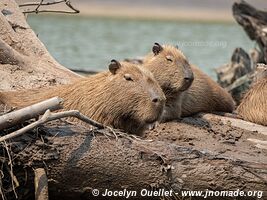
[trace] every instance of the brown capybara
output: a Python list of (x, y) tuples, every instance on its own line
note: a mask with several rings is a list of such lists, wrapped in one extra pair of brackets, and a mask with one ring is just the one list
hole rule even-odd
[(166, 45), (162, 46), (156, 42), (152, 48), (152, 52), (145, 57), (143, 61), (143, 66), (151, 71), (161, 87), (167, 99), (166, 104), (160, 121), (168, 121), (174, 119), (180, 118), (181, 116), (182, 95), (191, 85), (194, 78), (191, 68), (185, 56), (176, 48), (172, 46)]
[(237, 109), (237, 113), (245, 120), (253, 122), (259, 124), (267, 126), (267, 67), (262, 65), (257, 67), (252, 86), (249, 91), (245, 94), (240, 104)]
[(198, 68), (196, 66), (190, 65), (183, 53), (176, 47), (168, 45), (162, 45), (155, 43), (152, 49), (153, 53), (151, 53), (145, 57), (143, 65), (151, 71), (165, 93), (167, 100), (165, 108), (163, 112), (163, 121), (166, 121), (192, 115), (201, 112), (214, 112), (212, 111), (231, 112), (234, 110), (235, 104), (233, 99), (229, 93), (221, 87), (207, 75)]
[(207, 75), (201, 71), (197, 66), (191, 65), (194, 75), (195, 79), (190, 88), (184, 93), (182, 107), (182, 116), (189, 116), (201, 112), (232, 112), (235, 108), (235, 103), (231, 95), (224, 89), (220, 86)]
[[(89, 117), (105, 125), (109, 125), (115, 128), (121, 129), (129, 133), (138, 134), (142, 134), (143, 131), (158, 120), (162, 113), (166, 98), (163, 92), (150, 71), (140, 66), (124, 62), (119, 62), (115, 60), (112, 60), (109, 66), (109, 71), (102, 72), (86, 78), (82, 78), (75, 82), (70, 84), (47, 88), (22, 91), (6, 92), (0, 93), (0, 103), (19, 108), (27, 106), (36, 103), (54, 96), (58, 96), (64, 99), (63, 105), (65, 110), (69, 110), (74, 109), (79, 111)], [(82, 123), (76, 119), (77, 122)]]

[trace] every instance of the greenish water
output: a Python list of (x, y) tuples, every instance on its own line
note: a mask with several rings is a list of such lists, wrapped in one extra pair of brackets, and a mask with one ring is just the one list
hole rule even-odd
[(215, 78), (214, 68), (228, 62), (235, 47), (242, 47), (247, 51), (255, 45), (248, 38), (240, 26), (233, 23), (199, 23), (175, 21), (157, 21), (121, 19), (114, 19), (59, 15), (31, 15), (27, 18), (29, 23), (34, 30), (53, 56), (63, 65), (71, 68), (91, 70), (105, 70), (110, 60), (115, 59), (133, 58), (145, 55), (150, 51), (154, 42), (173, 44), (178, 44), (190, 61), (192, 63), (197, 65), (210, 75)]

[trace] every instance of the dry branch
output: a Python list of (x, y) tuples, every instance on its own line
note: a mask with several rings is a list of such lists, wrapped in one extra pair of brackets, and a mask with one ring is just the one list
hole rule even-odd
[[(23, 11), (23, 13), (37, 13), (35, 14), (49, 12), (55, 13), (59, 13), (76, 14), (78, 13), (81, 12), (72, 5), (70, 0), (62, 0), (50, 2), (43, 2), (43, 0), (40, 0), (40, 2), (31, 2), (20, 4), (19, 7), (38, 6), (35, 9), (31, 10)], [(67, 7), (68, 7), (73, 11), (52, 10), (39, 10), (40, 7), (53, 5), (57, 4), (61, 4), (59, 3), (65, 3)]]
[(6, 128), (11, 127), (15, 125), (23, 122), (30, 119), (38, 117), (38, 116), (43, 114), (46, 110), (50, 109), (52, 111), (62, 108), (63, 99), (56, 97), (53, 98), (49, 99), (24, 108), (20, 109), (16, 111), (11, 112), (4, 115), (0, 116), (0, 130), (2, 130)]
[(87, 123), (100, 129), (106, 128), (105, 127), (105, 126), (93, 120), (92, 120), (79, 112), (80, 111), (73, 110), (56, 113), (51, 113), (50, 110), (47, 110), (41, 118), (35, 122), (32, 123), (22, 128), (7, 135), (0, 137), (0, 142), (19, 136), (41, 125), (50, 121), (52, 121), (58, 119), (69, 117), (74, 117), (79, 119)]
[(34, 177), (35, 193), (35, 200), (48, 200), (48, 181), (45, 170), (42, 168), (38, 168), (34, 170), (35, 178)]

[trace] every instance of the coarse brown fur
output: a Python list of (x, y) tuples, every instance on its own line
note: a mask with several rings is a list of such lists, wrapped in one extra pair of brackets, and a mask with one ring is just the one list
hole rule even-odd
[(139, 66), (123, 62), (120, 63), (116, 61), (119, 66), (118, 68), (110, 68), (110, 71), (102, 72), (93, 76), (81, 79), (71, 84), (54, 87), (24, 91), (6, 92), (0, 93), (0, 103), (2, 103), (20, 108), (36, 103), (54, 96), (58, 96), (64, 99), (64, 109), (69, 110), (74, 109), (103, 124), (112, 126), (116, 128), (122, 129), (127, 132), (137, 134), (142, 134), (143, 130), (147, 128), (148, 125), (158, 120), (162, 112), (165, 102), (165, 97), (163, 92), (151, 73), (147, 70)]
[(183, 93), (182, 104), (182, 115), (183, 117), (192, 115), (201, 112), (233, 112), (235, 105), (234, 101), (232, 97), (226, 90), (221, 87), (207, 75), (203, 72), (197, 67), (193, 65), (191, 65), (195, 78), (194, 81), (189, 89)]
[[(151, 71), (162, 88), (167, 98), (166, 107), (163, 113), (165, 117), (162, 121), (166, 121), (192, 115), (201, 112), (214, 112), (212, 111), (231, 112), (234, 110), (235, 104), (233, 99), (227, 91), (221, 87), (207, 75), (195, 66), (190, 65), (183, 53), (175, 47), (168, 45), (162, 45), (162, 51), (156, 55), (150, 54), (145, 57), (143, 65)], [(194, 80), (189, 88), (181, 90), (180, 88), (183, 87), (185, 75), (181, 69), (185, 68), (185, 66), (193, 71), (194, 76)], [(175, 61), (175, 65), (169, 65), (166, 59), (170, 54)]]
[[(143, 66), (151, 71), (155, 77), (162, 89), (165, 94), (167, 100), (166, 103), (161, 120), (162, 121), (168, 121), (174, 119), (181, 118), (181, 106), (182, 102), (181, 101), (182, 93), (190, 87), (194, 78), (192, 71), (188, 62), (186, 58), (181, 51), (174, 47), (169, 45), (164, 45), (162, 46), (156, 43), (153, 48), (159, 46), (160, 49), (156, 52), (149, 53), (144, 59)], [(185, 76), (189, 78), (189, 80), (184, 80)]]
[(252, 85), (251, 89), (246, 93), (237, 109), (238, 114), (245, 120), (260, 124), (267, 126), (267, 77), (265, 77), (260, 80), (259, 81), (258, 79), (256, 83)]

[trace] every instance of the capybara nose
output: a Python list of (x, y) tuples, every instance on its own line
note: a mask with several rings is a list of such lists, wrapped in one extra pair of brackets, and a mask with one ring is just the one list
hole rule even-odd
[(189, 77), (184, 77), (185, 82), (192, 83), (194, 79), (194, 77), (192, 76), (187, 76)]
[(188, 76), (184, 77), (183, 83), (182, 84), (182, 88), (181, 86), (180, 91), (184, 91), (188, 89), (191, 85), (194, 79), (194, 78), (193, 74), (192, 76)]
[(152, 100), (153, 103), (156, 103), (160, 101), (159, 97), (154, 97)]
[(158, 95), (160, 96), (155, 96), (151, 98), (152, 103), (155, 105), (160, 107), (164, 105), (166, 100), (165, 96), (162, 96)]

